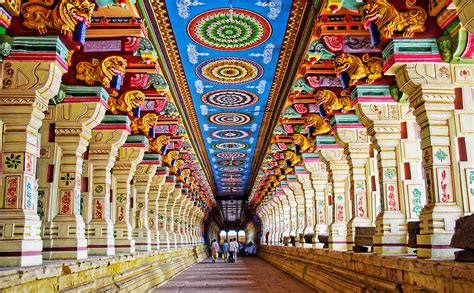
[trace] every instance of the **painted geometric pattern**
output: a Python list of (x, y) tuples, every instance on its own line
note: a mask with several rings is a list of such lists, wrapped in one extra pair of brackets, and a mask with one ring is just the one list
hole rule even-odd
[[(267, 2), (242, 0), (199, 0), (200, 5), (187, 5), (184, 10), (180, 1), (166, 0), (166, 5), (195, 107), (208, 155), (213, 171), (219, 195), (225, 196), (236, 195), (243, 195), (247, 186), (259, 132), (276, 68), (292, 4), (292, 1), (284, 1), (268, 0)], [(269, 6), (276, 8), (269, 12)]]

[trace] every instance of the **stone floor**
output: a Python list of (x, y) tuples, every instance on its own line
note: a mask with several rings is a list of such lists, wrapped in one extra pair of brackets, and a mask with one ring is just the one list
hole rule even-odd
[(216, 263), (212, 263), (211, 259), (207, 259), (176, 276), (171, 280), (159, 287), (151, 290), (149, 292), (157, 293), (161, 292), (172, 293), (177, 292), (181, 293), (190, 292), (247, 292), (251, 293), (256, 292), (270, 292), (274, 293), (287, 292), (298, 293), (317, 292), (286, 273), (278, 269), (257, 257), (238, 257), (237, 263), (230, 264), (224, 263), (220, 260)]

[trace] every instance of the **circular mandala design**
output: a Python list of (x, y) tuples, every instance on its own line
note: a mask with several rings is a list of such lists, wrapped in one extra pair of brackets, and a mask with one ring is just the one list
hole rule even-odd
[(198, 65), (196, 69), (196, 74), (202, 79), (212, 83), (223, 84), (244, 84), (252, 82), (259, 79), (263, 74), (263, 68), (257, 63), (248, 59), (238, 58), (222, 57), (208, 60)]
[(218, 125), (225, 126), (240, 126), (245, 125), (251, 122), (253, 117), (247, 114), (231, 112), (223, 112), (221, 113), (217, 113), (209, 116), (208, 118), (210, 122)]
[(245, 149), (249, 147), (249, 145), (245, 143), (233, 142), (223, 142), (221, 143), (217, 143), (212, 146), (213, 148), (223, 150), (240, 150)]
[(247, 154), (240, 152), (219, 152), (221, 153), (217, 153), (215, 156), (219, 158), (230, 159), (238, 159), (247, 157)]
[(238, 178), (223, 178), (219, 181), (223, 182), (228, 183), (242, 182), (242, 179)]
[(230, 130), (224, 129), (226, 130), (218, 130), (211, 132), (211, 136), (215, 138), (227, 140), (238, 139), (242, 139), (250, 136), (251, 135), (249, 132), (242, 130)]
[(244, 171), (244, 168), (240, 167), (222, 167), (218, 169), (219, 171), (224, 172), (239, 172)]
[(242, 160), (220, 160), (222, 161), (218, 161), (217, 164), (223, 166), (237, 166), (244, 165), (246, 162)]
[(187, 29), (189, 36), (196, 42), (206, 47), (218, 50), (234, 51), (248, 49), (259, 45), (266, 41), (271, 36), (271, 27), (268, 21), (263, 17), (250, 11), (242, 9), (233, 9), (231, 13), (227, 8), (211, 10), (198, 15), (189, 22)]
[(222, 177), (242, 177), (246, 176), (242, 173), (223, 173), (219, 175)]
[(251, 92), (243, 90), (235, 89), (230, 89), (226, 90), (217, 90), (211, 91), (207, 93), (202, 96), (202, 101), (206, 104), (212, 106), (223, 108), (239, 108), (246, 107), (250, 106), (254, 104), (258, 101), (258, 96)]

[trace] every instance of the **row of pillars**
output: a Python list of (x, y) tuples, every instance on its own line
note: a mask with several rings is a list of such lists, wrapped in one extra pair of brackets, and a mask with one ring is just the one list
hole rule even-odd
[(327, 235), (328, 249), (341, 250), (353, 250), (356, 227), (375, 227), (372, 241), (374, 252), (384, 254), (401, 254), (412, 252), (408, 246), (408, 233), (410, 222), (419, 222), (420, 230), (417, 237), (416, 254), (423, 258), (452, 258), (454, 250), (450, 245), (455, 226), (455, 219), (474, 212), (474, 135), (472, 120), (474, 116), (473, 87), (474, 66), (468, 65), (456, 65), (445, 63), (395, 63), (385, 70), (386, 75), (393, 74), (399, 88), (407, 99), (397, 101), (391, 96), (389, 85), (356, 85), (352, 92), (352, 102), (356, 114), (337, 114), (330, 118), (333, 135), (316, 137), (314, 153), (302, 153), (303, 166), (295, 166), (295, 174), (287, 177), (276, 190), (270, 200), (260, 206), (258, 213), (269, 242), (273, 244), (287, 243), (293, 239), (297, 245), (306, 245), (322, 248), (321, 237)]
[(100, 87), (75, 86), (72, 91), (81, 95), (71, 96), (67, 94), (63, 102), (55, 106), (48, 106), (48, 101), (58, 93), (62, 75), (67, 71), (66, 56), (62, 54), (64, 46), (57, 37), (47, 37), (41, 42), (31, 42), (31, 47), (18, 53), (14, 51), (0, 63), (0, 69), (3, 88), (0, 92), (0, 151), (2, 158), (0, 213), (0, 266), (25, 266), (42, 264), (43, 259), (82, 259), (92, 255), (108, 255), (174, 248), (202, 243), (204, 211), (194, 204), (186, 187), (169, 174), (168, 168), (160, 166), (160, 155), (144, 154), (148, 149), (148, 140), (143, 136), (131, 136), (128, 117), (120, 116), (107, 120), (106, 114), (108, 94)]

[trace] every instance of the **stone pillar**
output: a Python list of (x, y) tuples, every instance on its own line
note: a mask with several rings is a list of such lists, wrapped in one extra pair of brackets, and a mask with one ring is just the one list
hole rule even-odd
[(68, 70), (65, 62), (67, 55), (67, 49), (58, 37), (41, 36), (43, 37), (15, 37), (11, 54), (0, 63), (0, 83), (2, 87), (0, 91), (0, 116), (3, 126), (2, 163), (2, 182), (3, 188), (0, 192), (0, 227), (3, 232), (0, 238), (0, 266), (22, 266), (39, 265), (43, 262), (41, 252), (43, 243), (40, 237), (41, 223), (37, 214), (36, 165), (39, 154), (39, 145), (40, 139), (38, 131), (44, 118), (44, 113), (48, 108), (48, 101), (57, 94), (61, 81), (62, 74)]
[(92, 130), (92, 135), (89, 148), (89, 160), (92, 170), (92, 192), (88, 192), (92, 197), (91, 211), (92, 219), (86, 225), (86, 236), (88, 240), (88, 255), (115, 255), (114, 227), (111, 216), (111, 196), (110, 192), (112, 179), (111, 169), (113, 168), (119, 148), (124, 144), (127, 137), (130, 133), (130, 121), (127, 116), (105, 116), (102, 122)]
[[(151, 230), (152, 248), (154, 250), (161, 248), (162, 249), (169, 249), (169, 240), (166, 225), (166, 203), (168, 200), (168, 196), (174, 185), (174, 179), (171, 183), (167, 180), (169, 171), (167, 167), (158, 167), (152, 182), (151, 189), (153, 192), (153, 196), (149, 198), (149, 226)], [(166, 202), (163, 204), (163, 199)]]
[(282, 239), (283, 245), (288, 246), (290, 242), (290, 231), (291, 227), (290, 214), (290, 207), (287, 195), (284, 192), (281, 188), (277, 188), (276, 193), (276, 198), (277, 196), (280, 202), (282, 218)]
[(314, 235), (314, 209), (315, 211), (314, 205), (315, 191), (314, 191), (310, 173), (302, 166), (295, 166), (295, 172), (296, 176), (303, 190), (304, 195), (305, 215), (305, 227), (303, 232), (305, 241), (304, 242), (308, 244), (311, 248), (313, 241)]
[(145, 152), (148, 148), (148, 141), (146, 137), (141, 135), (130, 135), (127, 139), (124, 145), (119, 150), (118, 159), (113, 169), (113, 174), (116, 180), (116, 189), (113, 194), (113, 207), (115, 223), (114, 229), (115, 241), (115, 251), (121, 253), (131, 253), (135, 252), (135, 241), (132, 237), (132, 227), (130, 223), (129, 209), (130, 205), (130, 198), (132, 193), (130, 184), (136, 171), (137, 166), (142, 160)]
[(370, 162), (370, 154), (369, 156), (370, 144), (368, 138), (367, 131), (359, 121), (356, 115), (350, 114), (335, 114), (331, 119), (332, 128), (334, 132), (336, 141), (344, 148), (344, 154), (348, 159), (350, 175), (350, 197), (352, 204), (352, 216), (347, 225), (347, 242), (348, 246), (353, 245), (354, 241), (356, 227), (372, 227), (371, 217), (375, 217), (374, 212), (369, 208), (373, 199), (369, 196), (370, 176), (369, 172)]
[(151, 231), (149, 227), (148, 213), (149, 209), (149, 197), (158, 197), (158, 191), (155, 190), (155, 194), (150, 194), (150, 188), (158, 166), (160, 163), (160, 155), (156, 154), (145, 154), (141, 163), (137, 166), (135, 174), (133, 178), (133, 184), (136, 190), (135, 205), (136, 209), (135, 210), (135, 228), (133, 229), (132, 236), (135, 242), (136, 251), (150, 251), (152, 247)]
[(306, 226), (305, 212), (305, 205), (304, 192), (301, 185), (297, 180), (297, 177), (294, 175), (287, 175), (287, 181), (288, 185), (292, 191), (297, 204), (297, 216), (296, 221), (297, 219), (296, 242), (299, 243), (304, 243), (304, 230)]
[(284, 193), (285, 193), (288, 200), (290, 216), (290, 233), (289, 231), (290, 238), (290, 242), (294, 243), (296, 239), (297, 229), (297, 204), (296, 200), (292, 191), (289, 187), (286, 181), (282, 181), (281, 184), (282, 189)]
[(179, 212), (175, 212), (180, 208), (181, 193), (183, 188), (181, 182), (177, 182), (173, 191), (170, 197), (167, 212), (167, 224), (169, 224), (170, 230), (169, 229), (170, 235), (170, 244), (171, 248), (178, 248), (179, 237), (178, 232), (179, 234), (179, 222), (178, 218)]
[(349, 210), (350, 205), (349, 200), (348, 188), (349, 180), (349, 166), (345, 155), (343, 149), (337, 145), (331, 136), (317, 137), (317, 149), (321, 156), (322, 161), (325, 163), (329, 172), (329, 177), (332, 183), (332, 194), (333, 206), (332, 221), (328, 228), (328, 232), (329, 236), (328, 241), (329, 249), (346, 251), (344, 250), (352, 250), (352, 243), (348, 244), (347, 241), (347, 222), (350, 217)]
[[(453, 126), (454, 106), (455, 96), (453, 82), (463, 77), (461, 70), (457, 71), (455, 67), (442, 63), (425, 64), (421, 63), (410, 63), (399, 68), (396, 74), (398, 87), (407, 95), (417, 121), (421, 128), (421, 147), (423, 155), (423, 166), (425, 173), (426, 192), (428, 203), (421, 212), (420, 219), (420, 225), (421, 231), (417, 238), (417, 253), (420, 258), (452, 258), (455, 249), (449, 246), (454, 230), (455, 219), (461, 216), (462, 211), (458, 204), (461, 199), (462, 189), (453, 182), (453, 175), (458, 172), (456, 158), (459, 154), (455, 147), (459, 141), (449, 134), (456, 132)], [(463, 72), (473, 73), (472, 67), (465, 68)]]
[(315, 218), (314, 223), (314, 236), (312, 241), (314, 248), (323, 248), (323, 244), (319, 240), (317, 236), (323, 234), (327, 234), (327, 213), (325, 209), (326, 207), (325, 192), (327, 187), (328, 177), (328, 173), (326, 170), (326, 166), (320, 159), (318, 153), (304, 153), (302, 156), (304, 165), (306, 169), (310, 172), (311, 176), (312, 185), (315, 192), (314, 205)]
[[(108, 95), (102, 87), (67, 86), (67, 95), (62, 104), (56, 106), (55, 140), (61, 152), (61, 158), (59, 169), (58, 196), (55, 215), (52, 221), (45, 224), (43, 232), (43, 257), (47, 259), (82, 259), (88, 256), (87, 241), (85, 235), (85, 224), (81, 212), (81, 189), (83, 169), (83, 156), (89, 145), (92, 129), (96, 127), (104, 117), (107, 106)], [(73, 94), (78, 96), (68, 96)]]
[(352, 94), (353, 103), (358, 117), (367, 129), (372, 143), (377, 151), (377, 157), (379, 181), (381, 189), (382, 212), (377, 215), (376, 222), (376, 231), (374, 237), (374, 252), (391, 254), (396, 253), (407, 253), (407, 221), (402, 209), (401, 201), (404, 198), (399, 195), (404, 193), (399, 184), (399, 173), (400, 167), (397, 157), (397, 147), (399, 146), (401, 129), (400, 122), (400, 117), (397, 104), (391, 96), (388, 86), (380, 85), (357, 85)]

